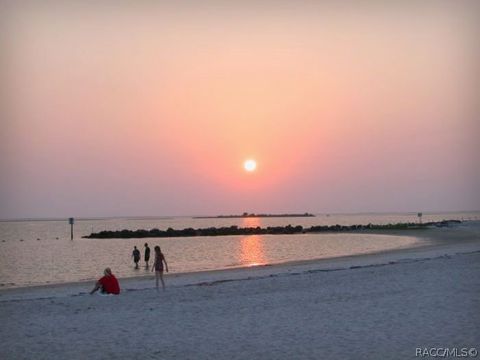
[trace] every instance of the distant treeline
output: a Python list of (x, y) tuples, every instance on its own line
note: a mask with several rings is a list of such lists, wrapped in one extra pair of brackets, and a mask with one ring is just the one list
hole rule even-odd
[(316, 216), (312, 214), (307, 212), (306, 213), (282, 214), (262, 214), (248, 213), (246, 212), (240, 215), (229, 215), (207, 216), (198, 216), (193, 218), (200, 219), (222, 218), (248, 218), (275, 217), (312, 217)]
[(462, 223), (458, 220), (445, 220), (439, 222), (417, 223), (403, 223), (380, 225), (375, 225), (371, 224), (365, 225), (354, 225), (346, 226), (342, 225), (320, 226), (314, 226), (306, 228), (299, 226), (293, 226), (289, 225), (285, 226), (269, 227), (264, 228), (258, 227), (237, 227), (239, 226), (202, 228), (196, 229), (190, 228), (186, 228), (182, 230), (177, 230), (170, 228), (166, 230), (153, 229), (149, 230), (138, 230), (102, 231), (98, 233), (93, 233), (83, 238), (144, 238), (153, 237), (157, 238), (168, 237), (184, 237), (207, 236), (244, 235), (262, 235), (269, 234), (273, 235), (332, 232), (347, 232), (367, 230), (401, 230), (422, 229), (433, 226), (440, 227), (446, 227), (453, 223)]

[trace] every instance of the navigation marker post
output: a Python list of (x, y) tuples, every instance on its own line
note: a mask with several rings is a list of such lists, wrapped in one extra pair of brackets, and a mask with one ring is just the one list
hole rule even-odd
[(71, 240), (73, 240), (73, 232), (74, 218), (72, 217), (69, 218), (69, 223), (71, 227)]

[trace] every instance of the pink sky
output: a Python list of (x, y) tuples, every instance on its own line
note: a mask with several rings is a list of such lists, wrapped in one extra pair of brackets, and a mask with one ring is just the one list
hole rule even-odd
[[(478, 5), (473, 1), (424, 1), (408, 5), (377, 1), (344, 3), (308, 1), (251, 1), (234, 3), (229, 1), (131, 2), (73, 2), (53, 1), (0, 2), (1, 101), (0, 218), (137, 215), (185, 215), (254, 212), (308, 212), (429, 211), (479, 210), (480, 198), (478, 188), (480, 182), (478, 100)], [(259, 163), (256, 172), (246, 174), (241, 164), (250, 157)]]

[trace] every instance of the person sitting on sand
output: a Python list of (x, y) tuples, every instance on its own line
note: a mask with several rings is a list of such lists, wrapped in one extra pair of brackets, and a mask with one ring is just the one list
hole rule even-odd
[(140, 251), (136, 248), (138, 247), (134, 246), (134, 249), (132, 253), (132, 256), (135, 263), (135, 269), (138, 269), (138, 263), (140, 260)]
[(144, 259), (146, 264), (145, 267), (147, 270), (149, 267), (150, 250), (150, 249), (147, 242), (146, 244), (145, 242), (145, 246)]
[(118, 281), (114, 275), (112, 273), (110, 268), (106, 268), (104, 271), (104, 276), (97, 281), (95, 285), (95, 286), (90, 293), (91, 294), (95, 293), (96, 291), (100, 289), (102, 294), (113, 294), (117, 295), (120, 293), (120, 289)]
[(165, 284), (163, 278), (163, 269), (164, 271), (163, 263), (165, 263), (165, 268), (167, 273), (168, 271), (168, 265), (162, 252), (159, 246), (155, 246), (154, 248), (155, 254), (155, 260), (152, 269), (152, 273), (154, 269), (155, 270), (156, 280), (156, 288), (158, 292), (159, 286), (159, 278), (160, 278), (162, 285), (162, 289), (165, 290)]

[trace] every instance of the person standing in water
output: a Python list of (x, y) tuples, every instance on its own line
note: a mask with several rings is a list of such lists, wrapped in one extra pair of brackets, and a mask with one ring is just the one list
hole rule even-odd
[(154, 248), (155, 254), (155, 260), (152, 269), (152, 273), (154, 269), (155, 270), (156, 280), (156, 286), (157, 292), (159, 289), (159, 278), (162, 284), (162, 289), (165, 290), (165, 284), (163, 278), (163, 274), (164, 268), (163, 263), (165, 263), (165, 269), (167, 273), (168, 271), (168, 265), (162, 252), (159, 246), (155, 246)]
[(148, 243), (145, 243), (144, 259), (146, 264), (145, 267), (147, 270), (149, 267), (150, 250)]
[(138, 263), (140, 260), (140, 251), (136, 248), (138, 247), (134, 246), (134, 249), (132, 253), (132, 256), (135, 263), (135, 269), (138, 269)]

